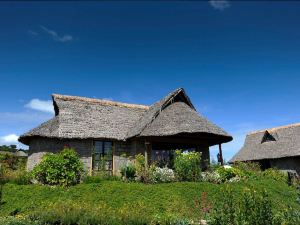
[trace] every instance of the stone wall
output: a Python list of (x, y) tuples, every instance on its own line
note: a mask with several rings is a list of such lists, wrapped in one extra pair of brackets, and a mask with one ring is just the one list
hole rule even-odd
[(89, 172), (91, 170), (92, 162), (92, 156), (91, 158), (93, 144), (92, 140), (83, 140), (67, 139), (59, 140), (61, 139), (39, 138), (35, 138), (30, 141), (28, 160), (27, 163), (27, 170), (32, 170), (34, 166), (38, 164), (41, 160), (42, 156), (46, 153), (55, 153), (60, 151), (65, 147), (63, 146), (68, 146), (75, 149), (78, 152), (79, 156), (85, 167), (85, 170)]
[[(78, 139), (62, 139), (39, 138), (33, 138), (30, 143), (28, 159), (27, 166), (27, 170), (32, 170), (34, 166), (40, 162), (43, 155), (50, 152), (54, 153), (58, 152), (62, 150), (64, 146), (69, 146), (75, 149), (78, 153), (84, 165), (87, 172), (92, 172), (92, 156), (93, 140), (89, 140), (85, 139), (82, 140)], [(135, 155), (140, 153), (144, 155), (145, 153), (145, 142), (141, 140), (135, 140), (131, 141), (114, 141), (113, 148), (113, 175), (119, 175), (121, 167), (128, 164), (133, 162)], [(202, 168), (207, 168), (210, 159), (208, 147), (197, 147), (197, 151), (202, 152)], [(149, 162), (151, 162), (151, 149), (147, 150)], [(149, 147), (151, 148), (151, 144)]]
[(300, 157), (290, 157), (288, 158), (284, 158), (274, 159), (270, 160), (271, 166), (271, 167), (275, 167), (281, 170), (295, 170), (300, 176)]

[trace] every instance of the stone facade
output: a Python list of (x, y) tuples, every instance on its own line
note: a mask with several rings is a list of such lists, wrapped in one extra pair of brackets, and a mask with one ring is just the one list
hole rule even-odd
[(60, 151), (65, 147), (63, 146), (68, 146), (74, 148), (78, 153), (82, 162), (83, 162), (86, 171), (90, 171), (91, 170), (92, 162), (92, 152), (93, 144), (92, 140), (85, 140), (67, 139), (59, 140), (61, 139), (39, 138), (35, 138), (31, 140), (29, 147), (29, 151), (27, 165), (27, 170), (31, 171), (34, 167), (36, 165), (40, 162), (43, 155), (47, 153), (55, 153)]

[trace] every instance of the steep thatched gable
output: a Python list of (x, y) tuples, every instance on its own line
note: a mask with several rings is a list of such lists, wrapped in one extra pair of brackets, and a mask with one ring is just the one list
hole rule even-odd
[(249, 161), (267, 159), (283, 158), (286, 157), (300, 156), (300, 123), (285, 126), (262, 130), (250, 133), (246, 137), (244, 145), (238, 153), (230, 160), (231, 162), (238, 161)]

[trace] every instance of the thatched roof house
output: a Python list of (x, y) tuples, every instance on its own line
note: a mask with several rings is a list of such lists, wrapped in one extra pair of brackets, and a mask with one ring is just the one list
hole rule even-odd
[(284, 126), (261, 130), (249, 133), (246, 137), (244, 145), (238, 153), (230, 160), (231, 162), (240, 161), (255, 161), (260, 162), (263, 168), (274, 167), (281, 169), (288, 170), (296, 170), (300, 175), (300, 123), (296, 123), (298, 124), (293, 124)]
[(87, 168), (91, 169), (97, 167), (99, 158), (112, 152), (111, 161), (109, 167), (114, 173), (118, 170), (121, 154), (134, 155), (138, 153), (142, 153), (147, 155), (149, 162), (158, 156), (161, 158), (168, 157), (160, 154), (163, 149), (165, 153), (172, 148), (196, 148), (200, 151), (207, 152), (205, 157), (208, 157), (208, 147), (214, 145), (231, 141), (232, 137), (223, 130), (199, 114), (197, 112), (184, 90), (181, 88), (174, 91), (159, 101), (150, 106), (143, 105), (122, 103), (113, 101), (72, 96), (53, 94), (52, 96), (55, 113), (55, 117), (19, 137), (19, 141), (29, 146), (29, 150), (28, 169), (30, 169), (37, 163), (45, 152), (54, 152), (60, 150), (65, 144), (75, 148), (79, 153)]

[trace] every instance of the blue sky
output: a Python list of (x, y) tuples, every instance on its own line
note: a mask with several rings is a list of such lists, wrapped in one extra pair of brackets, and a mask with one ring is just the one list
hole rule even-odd
[[(151, 104), (177, 87), (184, 87), (198, 111), (233, 135), (234, 141), (223, 146), (225, 159), (229, 159), (242, 145), (247, 131), (299, 122), (300, 96), (299, 88), (300, 80), (300, 31), (299, 27), (300, 15), (300, 2), (241, 2), (235, 1), (211, 2), (168, 2), (85, 2), (61, 3), (56, 2), (28, 3), (17, 2), (11, 3), (0, 2), (0, 78), (1, 82), (0, 97), (0, 144), (14, 143), (17, 136), (34, 127), (53, 116), (50, 99), (52, 93), (57, 93), (109, 99), (132, 103)], [(216, 155), (216, 148), (212, 149), (212, 155)]]

